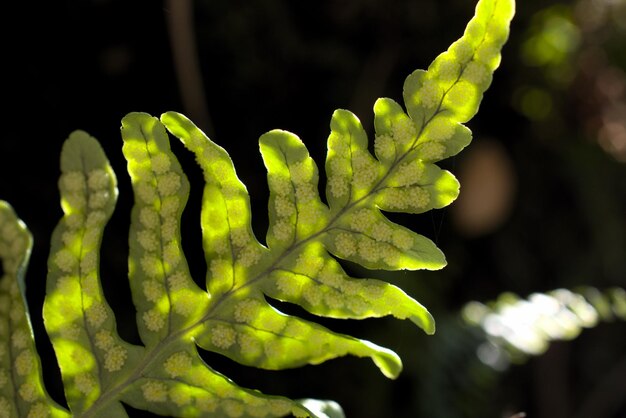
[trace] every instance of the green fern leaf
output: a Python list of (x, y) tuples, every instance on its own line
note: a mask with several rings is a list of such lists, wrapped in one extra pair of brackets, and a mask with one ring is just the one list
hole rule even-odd
[(157, 119), (145, 114), (135, 113), (127, 115), (122, 121), (123, 152), (126, 158), (135, 196), (135, 204), (132, 210), (130, 232), (129, 276), (134, 303), (137, 308), (137, 321), (141, 339), (148, 348), (155, 346), (169, 335), (195, 323), (206, 308), (208, 301), (206, 293), (195, 284), (190, 276), (186, 260), (182, 252), (180, 233), (180, 219), (187, 200), (189, 189), (188, 181), (170, 147), (166, 132)]
[[(186, 416), (280, 416), (290, 412), (302, 415), (308, 412), (291, 400), (266, 396), (241, 388), (206, 365), (198, 354), (195, 345), (226, 350), (241, 343), (245, 337), (236, 334), (232, 326), (234, 314), (229, 308), (236, 300), (226, 297), (242, 284), (240, 276), (248, 274), (248, 265), (242, 264), (239, 249), (233, 242), (230, 233), (219, 234), (225, 227), (234, 229), (249, 219), (249, 206), (243, 185), (224, 173), (224, 183), (244, 193), (228, 195), (208, 179), (205, 193), (212, 205), (203, 206), (202, 220), (205, 248), (210, 256), (229, 254), (228, 264), (235, 267), (227, 274), (208, 278), (208, 293), (197, 286), (191, 278), (180, 242), (180, 220), (189, 192), (188, 182), (170, 147), (163, 125), (155, 118), (143, 113), (131, 113), (122, 120), (123, 151), (127, 159), (135, 196), (131, 219), (129, 265), (131, 290), (137, 310), (137, 321), (141, 338), (148, 351), (144, 357), (143, 371), (120, 388), (121, 399), (134, 407), (168, 415), (180, 415), (181, 408)], [(214, 253), (209, 252), (210, 244), (229, 246)], [(219, 166), (225, 159), (213, 154), (210, 162)], [(226, 311), (220, 317), (215, 302), (220, 300)], [(212, 150), (219, 153), (217, 145)]]
[[(269, 225), (264, 246), (252, 233), (250, 200), (229, 156), (181, 113), (167, 112), (158, 119), (144, 113), (131, 113), (122, 120), (123, 151), (135, 194), (129, 233), (129, 280), (142, 346), (129, 344), (119, 336), (114, 315), (102, 292), (99, 268), (100, 247), (104, 228), (113, 211), (117, 197), (116, 178), (98, 142), (82, 131), (74, 132), (63, 145), (59, 186), (64, 215), (52, 235), (43, 319), (58, 360), (70, 412), (56, 405), (45, 393), (23, 296), (23, 274), (30, 249), (30, 236), (7, 204), (0, 205), (0, 250), (5, 272), (0, 288), (0, 406), (14, 416), (126, 417), (122, 403), (158, 414), (189, 417), (343, 416), (333, 402), (310, 400), (295, 401), (243, 388), (206, 365), (198, 348), (218, 353), (245, 365), (274, 370), (319, 363), (346, 355), (369, 357), (387, 378), (396, 378), (403, 367), (399, 357), (391, 350), (352, 336), (336, 333), (314, 322), (280, 312), (267, 301), (267, 297), (299, 305), (318, 317), (353, 319), (390, 316), (410, 320), (429, 334), (435, 332), (434, 320), (425, 307), (397, 287), (375, 279), (349, 277), (337, 259), (347, 260), (371, 269), (441, 269), (446, 258), (431, 240), (389, 220), (383, 212), (419, 213), (449, 205), (458, 195), (459, 185), (454, 176), (434, 163), (458, 152), (470, 142), (471, 132), (462, 125), (474, 115), (497, 66), (513, 12), (513, 0), (481, 0), (464, 36), (433, 62), (428, 71), (417, 71), (408, 77), (403, 91), (407, 113), (392, 99), (379, 99), (375, 105), (375, 156), (368, 151), (368, 138), (357, 117), (344, 109), (333, 113), (326, 163), (326, 203), (318, 194), (319, 171), (303, 143), (292, 133), (276, 130), (261, 136), (260, 147), (269, 183)], [(180, 223), (191, 186), (170, 147), (167, 130), (197, 157), (205, 182), (201, 213), (202, 242), (208, 268), (205, 291), (193, 281), (181, 244)]]
[[(109, 388), (127, 379), (132, 370), (126, 365), (138, 363), (144, 355), (143, 349), (126, 343), (118, 336), (113, 313), (102, 293), (98, 266), (100, 245), (105, 225), (113, 211), (117, 195), (116, 179), (105, 155), (97, 141), (82, 131), (75, 131), (63, 145), (61, 157), (61, 175), (59, 186), (64, 216), (53, 233), (48, 268), (47, 291), (43, 309), (44, 323), (56, 354), (64, 384), (67, 402), (73, 414), (78, 415), (90, 409)], [(118, 402), (106, 406), (102, 412), (116, 416), (124, 416), (125, 412)]]
[(43, 385), (40, 360), (35, 347), (29, 313), (26, 302), (24, 277), (32, 246), (32, 237), (24, 224), (18, 219), (13, 210), (6, 202), (0, 201), (0, 259), (5, 273), (0, 280), (0, 416), (5, 417), (25, 416), (34, 417), (48, 416), (57, 418), (70, 417), (69, 413), (56, 404), (47, 394)]
[[(282, 172), (284, 182), (280, 185), (289, 190), (279, 196), (291, 210), (285, 222), (290, 228), (290, 233), (285, 236), (268, 233), (268, 242), (276, 242), (277, 250), (264, 248), (253, 235), (250, 224), (250, 209), (247, 192), (237, 177), (229, 157), (184, 116), (170, 111), (161, 118), (166, 127), (184, 143), (196, 156), (203, 170), (206, 183), (203, 200), (202, 219), (205, 251), (209, 254), (210, 283), (223, 283), (214, 286), (219, 291), (213, 294), (209, 309), (202, 322), (202, 332), (194, 337), (202, 348), (221, 353), (243, 364), (270, 369), (279, 369), (309, 364), (318, 364), (328, 359), (348, 354), (371, 357), (386, 375), (396, 376), (399, 371), (399, 359), (394, 353), (370, 343), (334, 333), (318, 325), (280, 313), (265, 301), (258, 286), (264, 282), (274, 282), (270, 274), (287, 263), (299, 253), (290, 246), (304, 247), (303, 241), (316, 232), (317, 216), (324, 218), (323, 206), (316, 195), (317, 186), (314, 165), (302, 143), (291, 134), (275, 131), (261, 138), (261, 148), (264, 155), (272, 154), (273, 164), (269, 165), (270, 190), (274, 193), (279, 176), (276, 172)], [(299, 215), (305, 205), (322, 212), (311, 211), (308, 218)], [(275, 230), (277, 212), (274, 204), (274, 218), (269, 231)], [(280, 137), (281, 143), (269, 145), (271, 138)], [(276, 203), (277, 198), (273, 196), (270, 200)]]

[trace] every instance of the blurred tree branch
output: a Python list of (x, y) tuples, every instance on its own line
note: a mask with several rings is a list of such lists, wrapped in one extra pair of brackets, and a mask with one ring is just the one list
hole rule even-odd
[(197, 51), (194, 28), (193, 7), (191, 0), (167, 0), (165, 12), (173, 59), (182, 102), (185, 113), (201, 127), (209, 137), (213, 136), (213, 127), (204, 90), (204, 84)]

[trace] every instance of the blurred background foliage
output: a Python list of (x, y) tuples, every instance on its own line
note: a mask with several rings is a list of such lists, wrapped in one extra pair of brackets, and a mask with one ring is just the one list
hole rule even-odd
[[(510, 417), (521, 411), (538, 418), (626, 418), (626, 332), (623, 290), (626, 286), (626, 0), (525, 0), (520, 2), (501, 66), (476, 118), (469, 123), (476, 139), (465, 152), (443, 163), (461, 178), (462, 197), (449, 208), (420, 216), (395, 216), (398, 221), (435, 240), (446, 254), (450, 265), (440, 272), (372, 273), (351, 265), (345, 267), (358, 276), (380, 276), (403, 287), (431, 310), (438, 322), (438, 333), (429, 338), (407, 323), (388, 319), (357, 322), (324, 321), (329, 327), (376, 341), (399, 352), (406, 367), (398, 381), (388, 381), (362, 359), (341, 359), (319, 366), (279, 372), (254, 371), (207, 353), (207, 362), (242, 385), (293, 397), (331, 398), (341, 402), (348, 417)], [(56, 186), (60, 145), (73, 129), (85, 129), (100, 140), (119, 177), (121, 198), (104, 240), (102, 274), (124, 338), (138, 343), (126, 276), (127, 224), (132, 197), (119, 137), (120, 118), (130, 111), (144, 111), (157, 115), (169, 109), (185, 112), (230, 153), (251, 194), (256, 236), (265, 237), (267, 189), (257, 142), (259, 135), (272, 128), (290, 129), (304, 140), (319, 165), (323, 161), (331, 113), (336, 107), (355, 111), (371, 135), (373, 100), (384, 95), (400, 101), (403, 80), (414, 68), (424, 68), (460, 34), (473, 11), (474, 0), (344, 0), (338, 1), (236, 0), (82, 0), (13, 2), (3, 4), (3, 123), (0, 144), (0, 198), (10, 201), (36, 237), (28, 280), (28, 294), (38, 346), (44, 357), (45, 380), (53, 397), (63, 402), (52, 352), (40, 319), (49, 235), (61, 214)], [(195, 187), (183, 220), (185, 247), (193, 275), (202, 281), (205, 267), (197, 225), (202, 177), (191, 156), (177, 144), (172, 143)], [(280, 309), (307, 316), (289, 305)], [(532, 342), (536, 350), (519, 349)]]

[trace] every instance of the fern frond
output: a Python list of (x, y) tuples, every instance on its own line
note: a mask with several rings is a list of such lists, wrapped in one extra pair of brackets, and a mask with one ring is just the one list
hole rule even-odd
[[(290, 132), (274, 130), (259, 138), (269, 186), (269, 227), (264, 246), (252, 233), (249, 196), (228, 154), (183, 115), (168, 111), (159, 119), (144, 113), (131, 113), (122, 120), (123, 151), (135, 194), (129, 234), (129, 280), (142, 346), (129, 344), (118, 335), (114, 315), (102, 292), (99, 263), (102, 234), (117, 200), (116, 178), (98, 142), (82, 131), (74, 132), (63, 146), (59, 187), (64, 215), (52, 235), (43, 319), (58, 360), (69, 410), (74, 417), (126, 417), (122, 403), (158, 414), (191, 417), (342, 416), (334, 403), (310, 400), (295, 401), (243, 388), (206, 365), (197, 348), (219, 353), (245, 365), (274, 370), (319, 363), (346, 355), (369, 357), (387, 378), (397, 378), (403, 364), (395, 352), (352, 336), (337, 333), (314, 322), (283, 313), (268, 303), (266, 297), (297, 304), (317, 316), (351, 319), (391, 316), (410, 320), (430, 335), (436, 324), (427, 309), (396, 286), (374, 279), (349, 277), (337, 259), (352, 261), (370, 269), (400, 270), (439, 269), (446, 265), (445, 257), (431, 240), (388, 219), (383, 212), (419, 213), (449, 205), (458, 195), (459, 185), (454, 176), (434, 163), (460, 151), (472, 138), (464, 125), (474, 114), (498, 64), (513, 13), (513, 0), (480, 0), (464, 36), (433, 62), (428, 71), (417, 71), (408, 77), (403, 91), (406, 110), (389, 98), (375, 103), (375, 156), (368, 151), (368, 138), (357, 117), (345, 109), (336, 111), (331, 120), (326, 163), (326, 204), (318, 193), (319, 170), (301, 140)], [(30, 237), (7, 205), (0, 206), (1, 255), (6, 266), (1, 296), (15, 309), (1, 311), (0, 400), (21, 416), (70, 415), (45, 395), (22, 294), (17, 290), (30, 247)], [(167, 130), (197, 157), (205, 182), (201, 213), (202, 240), (208, 268), (205, 291), (193, 281), (181, 246), (180, 221), (189, 193), (189, 182), (170, 147)]]
[(56, 418), (69, 417), (69, 413), (54, 402), (46, 392), (43, 383), (40, 359), (35, 346), (28, 308), (26, 301), (24, 278), (32, 247), (32, 236), (22, 221), (18, 219), (12, 207), (4, 201), (0, 201), (0, 258), (4, 273), (0, 281), (0, 416), (5, 417), (27, 416), (32, 417), (41, 417), (48, 416)]
[[(145, 355), (143, 348), (130, 345), (118, 336), (114, 315), (102, 292), (99, 270), (99, 253), (104, 228), (113, 211), (117, 196), (116, 179), (107, 159), (97, 140), (82, 131), (76, 131), (65, 141), (61, 155), (61, 176), (59, 180), (63, 217), (53, 232), (48, 267), (47, 289), (43, 309), (44, 325), (53, 345), (61, 373), (68, 405), (74, 415), (81, 415), (100, 402), (102, 395), (115, 386), (128, 379), (132, 372), (130, 365), (138, 364)], [(120, 402), (112, 402), (103, 407), (102, 413), (112, 416), (126, 416)]]

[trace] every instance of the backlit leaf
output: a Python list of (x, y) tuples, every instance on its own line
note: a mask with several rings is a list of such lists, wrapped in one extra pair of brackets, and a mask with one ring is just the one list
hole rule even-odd
[[(113, 211), (117, 195), (116, 179), (107, 159), (98, 142), (83, 131), (73, 132), (64, 144), (61, 156), (61, 175), (59, 187), (64, 215), (53, 233), (48, 264), (47, 290), (43, 309), (44, 323), (57, 357), (64, 385), (67, 402), (73, 414), (80, 414), (93, 406), (107, 389), (126, 379), (131, 371), (127, 366), (136, 363), (144, 354), (142, 348), (132, 346), (121, 339), (117, 333), (114, 315), (102, 292), (99, 270), (99, 253), (104, 227)], [(120, 403), (106, 405), (106, 413), (123, 413)]]
[[(434, 163), (460, 152), (471, 141), (471, 133), (464, 125), (475, 113), (500, 59), (500, 50), (507, 37), (513, 9), (513, 0), (481, 0), (462, 38), (437, 58), (426, 71), (417, 70), (407, 78), (404, 88), (404, 108), (392, 99), (379, 99), (374, 106), (375, 133), (372, 144), (356, 115), (346, 110), (336, 110), (331, 118), (325, 172), (325, 202), (319, 194), (319, 170), (302, 141), (295, 134), (273, 129), (259, 139), (269, 187), (267, 247), (253, 234), (250, 198), (228, 154), (182, 114), (167, 111), (160, 119), (144, 113), (129, 113), (122, 121), (123, 152), (132, 184), (134, 203), (130, 216), (128, 274), (141, 345), (132, 345), (118, 336), (116, 318), (103, 293), (100, 274), (100, 245), (117, 197), (116, 177), (99, 143), (83, 131), (72, 132), (62, 148), (59, 186), (63, 216), (52, 235), (43, 318), (58, 361), (69, 412), (55, 403), (45, 392), (24, 296), (24, 275), (32, 238), (8, 204), (0, 201), (0, 253), (4, 275), (0, 281), (0, 417), (126, 417), (125, 404), (157, 414), (184, 417), (277, 417), (291, 414), (297, 417), (341, 418), (344, 412), (333, 402), (308, 399), (296, 401), (241, 387), (205, 363), (202, 350), (212, 351), (247, 366), (276, 370), (315, 364), (346, 355), (369, 358), (389, 378), (397, 378), (403, 366), (395, 352), (357, 337), (336, 332), (316, 323), (316, 317), (358, 319), (390, 316), (411, 321), (430, 335), (436, 330), (433, 318), (424, 306), (396, 286), (376, 279), (350, 277), (342, 268), (343, 259), (373, 270), (436, 270), (446, 265), (445, 256), (430, 239), (386, 218), (386, 211), (416, 214), (450, 205), (460, 192), (457, 179)], [(205, 178), (200, 221), (206, 264), (206, 290), (195, 284), (183, 251), (180, 225), (191, 186), (170, 146), (168, 131), (194, 154)], [(307, 320), (278, 311), (270, 299), (297, 304), (314, 316)], [(615, 292), (614, 315), (624, 315), (623, 295)]]
[(0, 259), (4, 273), (0, 281), (0, 416), (20, 416), (39, 417), (48, 416), (58, 418), (70, 416), (68, 412), (53, 401), (46, 392), (43, 383), (40, 359), (36, 350), (30, 318), (26, 301), (24, 277), (32, 246), (32, 237), (23, 222), (17, 218), (11, 206), (0, 200)]
[(143, 113), (131, 113), (122, 120), (123, 151), (126, 158), (135, 196), (135, 204), (132, 211), (129, 238), (129, 276), (133, 300), (137, 308), (137, 323), (142, 340), (147, 347), (153, 346), (173, 332), (194, 323), (202, 314), (208, 303), (208, 295), (193, 282), (181, 247), (180, 220), (189, 192), (188, 181), (170, 147), (167, 135), (158, 119)]

